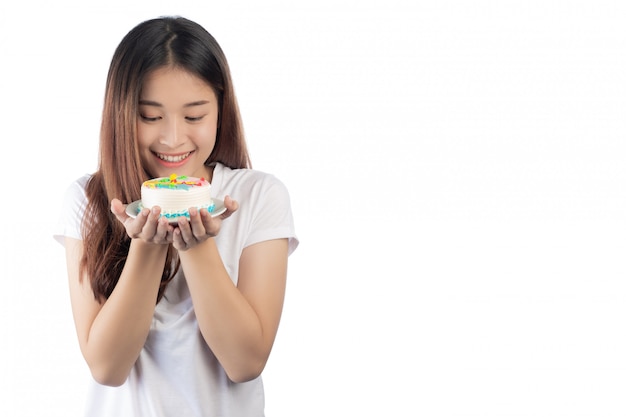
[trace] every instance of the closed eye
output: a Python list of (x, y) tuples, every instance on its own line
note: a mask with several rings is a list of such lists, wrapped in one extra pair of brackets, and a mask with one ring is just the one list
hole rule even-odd
[(141, 119), (148, 122), (153, 122), (157, 121), (161, 119), (162, 118), (158, 116), (154, 117), (150, 117), (143, 114), (140, 114)]
[(185, 117), (186, 120), (190, 122), (197, 122), (202, 120), (205, 116), (203, 114), (202, 116), (192, 117)]

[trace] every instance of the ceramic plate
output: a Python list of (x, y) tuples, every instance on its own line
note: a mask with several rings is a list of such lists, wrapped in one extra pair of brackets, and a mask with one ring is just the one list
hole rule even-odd
[[(139, 211), (139, 206), (142, 200), (137, 200), (127, 205), (126, 209), (126, 213), (132, 218), (136, 218)], [(212, 199), (215, 206), (212, 212), (210, 212), (211, 216), (214, 217), (220, 215), (226, 211), (226, 208), (223, 201), (216, 199)], [(177, 219), (173, 218), (169, 219), (171, 223), (176, 223)]]

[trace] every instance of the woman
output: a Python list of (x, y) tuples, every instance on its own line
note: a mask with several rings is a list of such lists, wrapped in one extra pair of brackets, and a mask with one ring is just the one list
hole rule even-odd
[[(227, 61), (215, 39), (198, 24), (182, 18), (160, 18), (141, 23), (126, 35), (115, 52), (108, 74), (101, 132), (98, 172), (78, 179), (68, 191), (57, 238), (65, 245), (73, 314), (80, 347), (95, 381), (88, 403), (87, 416), (263, 416), (264, 398), (260, 375), (269, 356), (281, 316), (287, 271), (287, 259), (297, 245), (288, 193), (283, 184), (273, 176), (251, 169)], [(135, 218), (127, 216), (124, 205), (139, 199), (143, 180), (174, 174), (207, 178), (211, 183), (212, 196), (225, 199), (226, 213), (214, 218), (205, 210), (190, 209), (190, 220), (181, 219), (175, 227), (159, 215), (159, 207), (142, 210)]]

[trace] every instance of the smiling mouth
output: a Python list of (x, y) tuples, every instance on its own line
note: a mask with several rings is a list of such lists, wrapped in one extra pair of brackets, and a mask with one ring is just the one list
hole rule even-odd
[(188, 153), (172, 156), (174, 155), (168, 155), (157, 153), (155, 153), (156, 156), (163, 161), (175, 163), (180, 162), (186, 159), (191, 153), (192, 152), (186, 152)]

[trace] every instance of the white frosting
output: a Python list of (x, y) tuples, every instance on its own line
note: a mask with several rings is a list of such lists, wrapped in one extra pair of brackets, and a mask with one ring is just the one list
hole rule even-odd
[(144, 182), (141, 188), (141, 203), (142, 207), (151, 208), (158, 205), (161, 209), (161, 214), (167, 217), (171, 217), (188, 216), (188, 209), (192, 207), (209, 209), (214, 205), (210, 193), (210, 183), (203, 179), (192, 177), (177, 177), (173, 176), (170, 178), (157, 178)]

